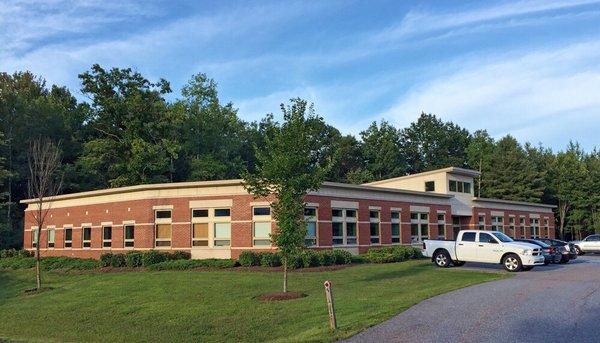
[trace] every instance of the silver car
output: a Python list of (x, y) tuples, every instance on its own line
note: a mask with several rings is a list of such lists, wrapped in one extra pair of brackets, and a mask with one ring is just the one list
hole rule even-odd
[(600, 253), (600, 234), (591, 235), (580, 241), (569, 242), (574, 246), (575, 250), (578, 255), (582, 255), (586, 253)]

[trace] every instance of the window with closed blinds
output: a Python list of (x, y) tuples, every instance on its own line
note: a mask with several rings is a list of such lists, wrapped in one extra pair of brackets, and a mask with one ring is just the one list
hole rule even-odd
[(37, 231), (39, 230), (35, 229), (32, 229), (31, 233), (32, 235), (32, 247), (36, 247), (38, 242), (38, 238)]
[(231, 223), (214, 223), (214, 246), (230, 246), (231, 232)]
[(124, 228), (124, 246), (127, 247), (134, 247), (134, 225), (125, 225)]
[(82, 241), (84, 249), (85, 248), (90, 248), (91, 246), (91, 227), (83, 227), (83, 237)]
[(209, 240), (209, 236), (208, 223), (194, 223), (193, 226), (193, 233), (192, 242), (193, 246), (208, 246)]
[(111, 247), (112, 243), (112, 227), (110, 226), (104, 226), (103, 229), (103, 247)]
[(253, 230), (253, 240), (255, 246), (269, 246), (271, 243), (270, 235), (271, 231), (271, 222), (255, 222)]
[(55, 245), (55, 230), (53, 229), (48, 229), (48, 246), (49, 248), (53, 248)]
[(72, 246), (72, 228), (65, 228), (64, 231), (64, 247), (67, 248), (71, 248)]
[(171, 231), (172, 225), (170, 224), (156, 224), (156, 243), (155, 243), (157, 247), (166, 247), (171, 246)]

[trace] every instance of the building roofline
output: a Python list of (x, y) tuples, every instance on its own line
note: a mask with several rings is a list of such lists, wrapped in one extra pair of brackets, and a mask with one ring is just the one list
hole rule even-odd
[[(233, 179), (229, 180), (204, 181), (188, 182), (165, 183), (155, 184), (147, 184), (131, 186), (112, 188), (59, 195), (50, 197), (44, 198), (45, 202), (57, 201), (90, 197), (107, 195), (120, 194), (144, 191), (202, 187), (209, 187), (230, 186), (243, 185), (243, 179)], [(437, 198), (449, 198), (453, 197), (452, 195), (438, 194), (427, 192), (414, 191), (364, 185), (360, 185), (332, 182), (324, 182), (322, 187), (339, 188), (343, 189), (360, 190), (389, 193), (426, 196)], [(37, 203), (37, 199), (24, 199), (19, 202), (25, 204)]]
[(553, 205), (539, 203), (535, 203), (519, 201), (505, 200), (499, 199), (485, 198), (475, 197), (474, 199), (473, 197), (473, 202), (487, 202), (504, 204), (508, 204), (521, 205), (534, 207), (551, 208), (553, 209), (558, 207), (557, 206)]
[(418, 173), (387, 179), (372, 182), (363, 184), (364, 185), (374, 185), (391, 182), (392, 181), (408, 179), (412, 178), (441, 173), (442, 172), (454, 174), (474, 177), (478, 177), (481, 173), (475, 170), (474, 170), (457, 167), (447, 167), (445, 168), (439, 169)]

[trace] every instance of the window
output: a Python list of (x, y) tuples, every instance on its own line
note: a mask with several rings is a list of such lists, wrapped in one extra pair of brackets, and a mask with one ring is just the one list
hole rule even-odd
[(253, 207), (253, 246), (271, 246), (271, 240), (270, 236), (272, 229), (271, 214), (270, 207), (264, 206), (259, 207)]
[(538, 238), (540, 237), (539, 232), (539, 219), (537, 218), (530, 218), (530, 234), (532, 238)]
[(462, 241), (473, 242), (475, 242), (476, 233), (474, 232), (465, 232), (462, 237)]
[(134, 229), (134, 225), (130, 224), (124, 226), (124, 247), (130, 247), (130, 248), (134, 247), (134, 235), (135, 231)]
[(206, 247), (210, 244), (208, 244), (209, 240), (209, 232), (208, 227), (209, 223), (193, 223), (193, 227), (192, 244), (194, 246), (202, 246)]
[(270, 216), (270, 207), (254, 207), (253, 210), (253, 215), (256, 216)]
[(370, 240), (371, 244), (379, 244), (380, 242), (380, 211), (375, 210), (374, 212), (373, 210), (369, 212), (370, 214)]
[(485, 230), (485, 216), (483, 215), (479, 215), (478, 218), (478, 229), (481, 230)]
[(332, 245), (352, 245), (357, 243), (357, 211), (353, 209), (332, 209)]
[(421, 243), (424, 239), (428, 239), (429, 235), (428, 230), (429, 226), (428, 219), (428, 213), (411, 212), (411, 243)]
[(37, 235), (38, 230), (39, 229), (35, 228), (31, 230), (32, 238), (32, 247), (37, 247), (38, 239), (38, 233)]
[(509, 230), (508, 235), (512, 237), (516, 237), (515, 228), (515, 218), (513, 217), (509, 217)]
[(82, 241), (82, 246), (85, 248), (90, 248), (91, 246), (91, 227), (83, 227), (82, 230), (83, 230)]
[(64, 231), (64, 247), (67, 248), (71, 248), (72, 246), (72, 228), (65, 228)]
[(230, 217), (230, 209), (215, 209), (214, 212), (214, 216), (217, 217)]
[(437, 217), (438, 221), (438, 226), (437, 224), (438, 230), (438, 239), (445, 239), (446, 235), (445, 224), (445, 214), (441, 213), (438, 213)]
[(158, 219), (171, 219), (171, 211), (169, 210), (157, 210), (155, 214), (155, 218)]
[(103, 247), (111, 247), (112, 243), (112, 227), (110, 226), (104, 226), (103, 229)]
[(171, 247), (172, 231), (172, 214), (171, 210), (155, 210), (155, 247)]
[(492, 237), (492, 235), (485, 233), (479, 233), (479, 242), (482, 243), (498, 243)]
[(49, 228), (47, 232), (47, 238), (48, 242), (47, 246), (50, 248), (54, 248), (55, 246), (55, 229), (53, 228)]
[(499, 216), (492, 216), (492, 231), (497, 231), (504, 232), (503, 223), (503, 217)]
[(600, 236), (597, 235), (593, 235), (588, 237), (584, 240), (587, 241), (600, 241)]
[(230, 246), (231, 236), (231, 222), (225, 222), (221, 223), (214, 223), (214, 240), (213, 245), (216, 247)]
[(304, 218), (306, 225), (306, 230), (307, 230), (305, 238), (305, 246), (312, 246), (316, 245), (317, 237), (317, 223), (316, 208), (305, 208), (304, 213)]
[(545, 238), (549, 238), (550, 233), (549, 226), (549, 220), (550, 219), (546, 218), (544, 220), (544, 236)]
[(436, 191), (435, 190), (435, 182), (433, 181), (426, 181), (425, 184), (425, 191), (430, 192)]
[(392, 211), (391, 214), (391, 237), (392, 243), (399, 243), (401, 242), (400, 231), (400, 212), (396, 211)]
[(451, 192), (455, 192), (471, 194), (472, 186), (471, 182), (466, 182), (453, 180), (449, 180), (449, 189)]
[(192, 218), (206, 218), (209, 216), (209, 212), (208, 209), (195, 209), (193, 210), (192, 211)]
[(452, 192), (456, 192), (457, 190), (457, 181), (453, 180), (450, 180), (449, 183), (449, 190)]

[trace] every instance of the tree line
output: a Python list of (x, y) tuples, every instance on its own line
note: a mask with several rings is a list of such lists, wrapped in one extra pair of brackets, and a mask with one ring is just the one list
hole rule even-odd
[[(28, 72), (0, 73), (0, 248), (22, 246), (23, 207), (18, 201), (27, 197), (28, 151), (32, 139), (43, 137), (49, 139), (60, 147), (62, 161), (63, 193), (147, 183), (194, 181), (237, 178), (256, 170), (257, 156), (255, 149), (267, 145), (281, 126), (273, 114), (267, 114), (259, 121), (243, 121), (233, 103), (223, 103), (219, 98), (216, 82), (203, 74), (193, 75), (175, 97), (167, 80), (152, 81), (130, 68), (106, 69), (94, 64), (90, 69), (80, 74), (81, 100), (64, 86), (48, 85), (42, 77)], [(585, 152), (577, 143), (571, 143), (562, 151), (555, 152), (540, 145), (522, 144), (510, 135), (495, 140), (484, 130), (471, 132), (451, 122), (446, 122), (432, 114), (422, 113), (416, 121), (403, 128), (398, 128), (386, 121), (374, 122), (357, 136), (342, 133), (318, 115), (310, 116), (306, 124), (314, 146), (309, 160), (328, 166), (325, 180), (356, 184), (451, 166), (480, 170), (482, 175), (475, 185), (475, 196), (545, 203), (557, 205), (557, 223), (561, 235), (578, 237), (600, 229), (600, 151)]]

